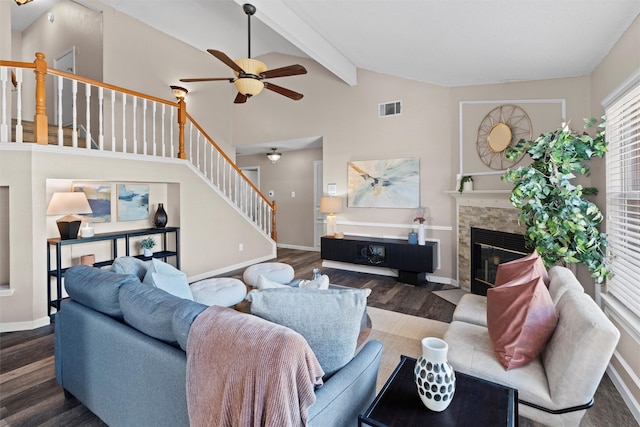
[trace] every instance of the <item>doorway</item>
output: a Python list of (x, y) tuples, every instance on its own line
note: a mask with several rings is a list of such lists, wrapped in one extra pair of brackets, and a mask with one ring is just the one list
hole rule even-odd
[(323, 160), (314, 161), (314, 248), (319, 251), (321, 247), (321, 238), (324, 234), (324, 217), (320, 210), (320, 200), (323, 195)]

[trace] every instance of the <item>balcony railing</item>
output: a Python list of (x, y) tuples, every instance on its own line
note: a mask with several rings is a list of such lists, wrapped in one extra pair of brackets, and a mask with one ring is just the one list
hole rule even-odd
[[(215, 142), (187, 112), (187, 104), (183, 97), (174, 102), (49, 68), (43, 54), (38, 52), (33, 63), (0, 60), (0, 143), (32, 143), (70, 147), (74, 149), (126, 153), (135, 155), (183, 159), (190, 162), (208, 182), (266, 235), (276, 241), (276, 203), (267, 199), (251, 182)], [(33, 106), (34, 116), (33, 122), (24, 121), (24, 105)], [(35, 79), (25, 79), (28, 70), (34, 70)], [(35, 99), (35, 104), (24, 104), (31, 94)], [(51, 125), (48, 111), (53, 111)], [(52, 98), (47, 102), (47, 94)]]

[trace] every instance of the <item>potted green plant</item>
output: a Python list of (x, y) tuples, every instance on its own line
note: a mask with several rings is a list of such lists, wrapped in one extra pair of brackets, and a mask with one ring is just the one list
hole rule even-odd
[[(508, 149), (507, 156), (511, 161), (526, 152), (533, 161), (530, 165), (508, 170), (501, 180), (515, 184), (510, 196), (511, 204), (521, 210), (520, 218), (526, 226), (525, 238), (531, 247), (536, 249), (548, 267), (558, 264), (580, 263), (585, 265), (599, 284), (612, 274), (605, 253), (607, 244), (606, 234), (599, 231), (598, 226), (604, 217), (597, 206), (586, 198), (586, 193), (581, 185), (572, 183), (577, 174), (588, 174), (590, 168), (584, 163), (593, 157), (603, 157), (606, 151), (604, 120), (599, 124), (597, 134), (593, 138), (586, 132), (580, 135), (571, 131), (567, 124), (555, 131), (543, 134), (534, 141), (520, 140), (515, 146)], [(585, 123), (585, 129), (592, 127), (598, 122), (594, 119), (587, 119)]]
[(140, 241), (140, 246), (143, 250), (143, 253), (145, 257), (151, 257), (153, 254), (152, 249), (156, 244), (155, 240), (151, 237), (148, 237)]
[[(459, 188), (458, 189), (459, 193), (461, 193), (465, 190), (469, 191), (473, 190), (473, 177), (469, 175), (466, 175), (461, 177), (459, 184)], [(471, 184), (466, 184), (469, 183)]]

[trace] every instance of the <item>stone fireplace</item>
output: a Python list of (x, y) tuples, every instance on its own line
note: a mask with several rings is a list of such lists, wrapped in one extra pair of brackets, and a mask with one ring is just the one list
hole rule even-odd
[(514, 208), (509, 201), (510, 190), (478, 190), (462, 193), (456, 192), (449, 192), (456, 200), (458, 240), (458, 281), (460, 288), (471, 292), (471, 227), (476, 228), (495, 231), (501, 231), (516, 234), (524, 234), (525, 226), (519, 222), (519, 209)]

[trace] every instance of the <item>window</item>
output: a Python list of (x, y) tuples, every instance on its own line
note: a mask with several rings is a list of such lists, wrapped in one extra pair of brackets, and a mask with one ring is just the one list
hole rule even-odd
[(610, 102), (605, 101), (605, 113), (607, 117), (606, 135), (608, 142), (606, 184), (607, 198), (607, 226), (610, 260), (614, 276), (607, 284), (607, 292), (640, 317), (640, 258), (640, 69), (623, 87), (618, 96)]

